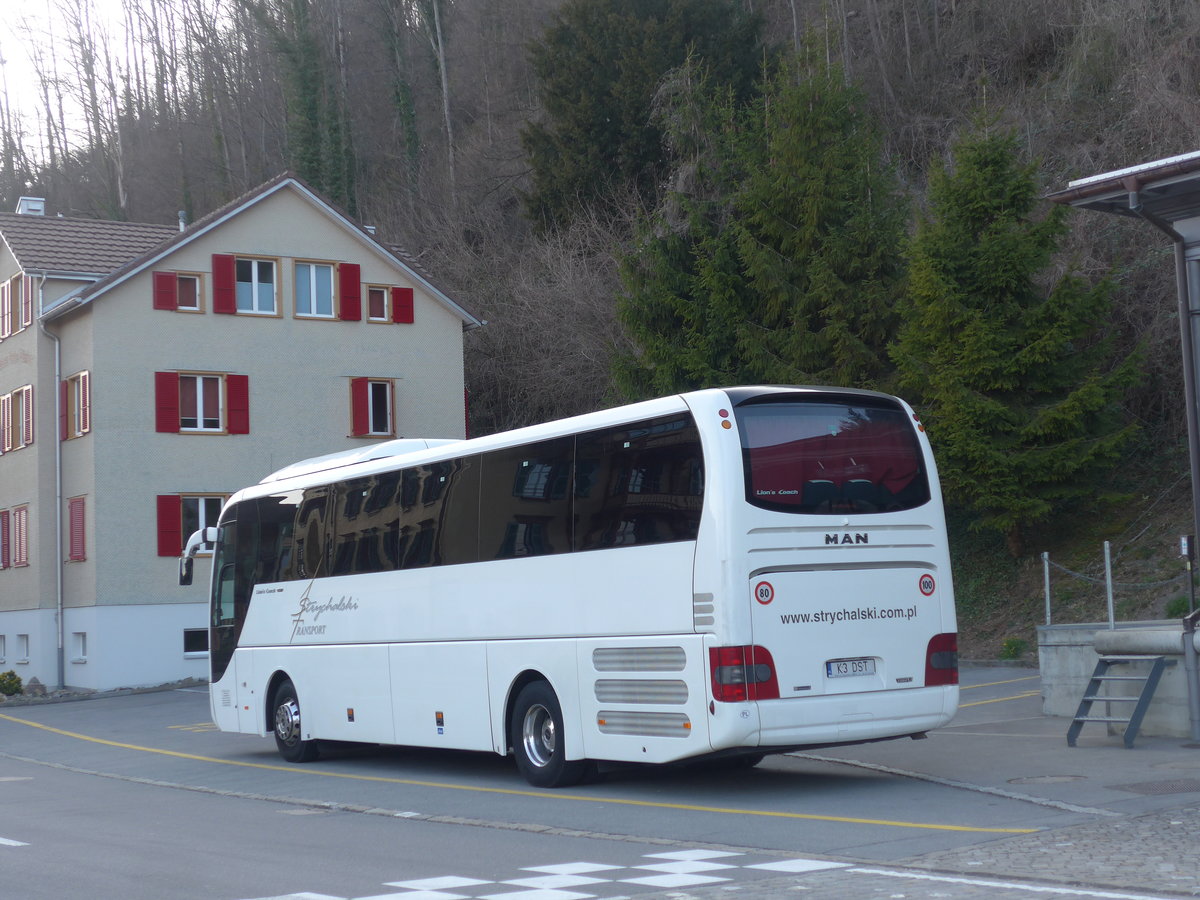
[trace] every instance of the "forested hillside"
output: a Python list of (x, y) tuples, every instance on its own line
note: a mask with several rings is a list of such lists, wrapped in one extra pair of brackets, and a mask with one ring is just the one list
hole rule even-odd
[[(951, 216), (951, 179), (980, 139), (1003, 141), (1031, 203), (1008, 222), (1015, 235), (1048, 215), (1036, 198), (1080, 177), (1197, 149), (1200, 139), (1200, 5), (1188, 0), (150, 0), (122, 0), (123, 23), (105, 25), (92, 0), (51, 0), (63, 16), (53, 35), (28, 23), (21, 48), (36, 65), (39, 103), (0, 97), (0, 208), (11, 209), (23, 193), (46, 196), (50, 213), (172, 223), (181, 209), (193, 220), (283, 170), (292, 170), (422, 264), (490, 324), (467, 339), (473, 430), (480, 433), (588, 410), (661, 385), (670, 365), (687, 381), (719, 381), (723, 373), (798, 373), (889, 389), (922, 376), (895, 346), (925, 300), (910, 291), (909, 256), (937, 261), (936, 227)], [(1091, 213), (1073, 213), (1030, 237), (1036, 259), (1012, 308), (1026, 310), (1072, 285), (1077, 313), (1104, 317), (1059, 335), (1059, 348), (1100, 348), (1076, 377), (1109, 385), (1089, 429), (1120, 413), (1103, 483), (1149, 499), (1175, 479), (1183, 433), (1175, 295), (1169, 247), (1153, 229)], [(839, 205), (873, 212), (841, 219), (834, 230), (847, 240), (794, 241), (775, 227), (793, 208), (818, 218)], [(1084, 499), (1076, 484), (1055, 509), (1032, 516), (1025, 537), (1062, 544), (1065, 526), (1058, 514)], [(970, 593), (991, 594), (1020, 573), (1011, 568), (988, 575), (977, 567), (963, 580)], [(713, 326), (724, 321), (772, 335), (758, 343)], [(680, 347), (654, 346), (664, 324), (682, 335)], [(803, 260), (804, 286), (773, 264)], [(979, 524), (987, 516), (964, 500), (961, 522)], [(1042, 549), (1022, 541), (1008, 528), (1013, 552)], [(742, 359), (749, 344), (763, 349), (758, 360)], [(816, 182), (841, 193), (816, 196)], [(1137, 515), (1112, 518), (1116, 531)]]

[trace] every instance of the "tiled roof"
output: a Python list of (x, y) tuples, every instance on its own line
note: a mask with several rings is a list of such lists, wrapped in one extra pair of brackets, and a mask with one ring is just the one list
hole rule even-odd
[(178, 228), (166, 225), (0, 213), (0, 236), (13, 253), (22, 269), (26, 271), (42, 271), (105, 275), (154, 249), (178, 234)]

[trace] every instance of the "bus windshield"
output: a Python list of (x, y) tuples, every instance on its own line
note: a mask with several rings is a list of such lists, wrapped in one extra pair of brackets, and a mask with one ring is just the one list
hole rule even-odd
[(742, 442), (747, 502), (755, 506), (775, 511), (808, 514), (880, 513), (911, 509), (929, 502), (930, 492), (921, 449), (911, 420), (901, 407), (884, 398), (849, 396), (803, 399), (793, 395), (765, 395), (736, 407)]

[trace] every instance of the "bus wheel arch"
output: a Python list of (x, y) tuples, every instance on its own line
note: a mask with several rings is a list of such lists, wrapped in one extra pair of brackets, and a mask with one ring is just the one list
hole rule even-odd
[(287, 673), (281, 671), (273, 674), (268, 691), (269, 701), (266, 708), (268, 719), (267, 730), (273, 733), (278, 751), (281, 757), (290, 762), (303, 763), (314, 761), (319, 755), (318, 742), (314, 739), (303, 740), (302, 716), (298, 692)]
[(595, 763), (586, 759), (567, 759), (566, 731), (561, 704), (551, 683), (537, 672), (525, 672), (514, 681), (507, 710), (508, 741), (513, 751), (518, 769), (530, 784), (539, 787), (562, 787), (574, 785), (590, 777), (595, 771)]

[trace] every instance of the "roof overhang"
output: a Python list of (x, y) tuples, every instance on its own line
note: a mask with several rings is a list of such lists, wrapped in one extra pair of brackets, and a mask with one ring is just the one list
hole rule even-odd
[(1071, 181), (1065, 190), (1048, 195), (1050, 201), (1080, 208), (1130, 217), (1157, 220), (1164, 223), (1176, 223), (1200, 217), (1200, 151), (1198, 151)]

